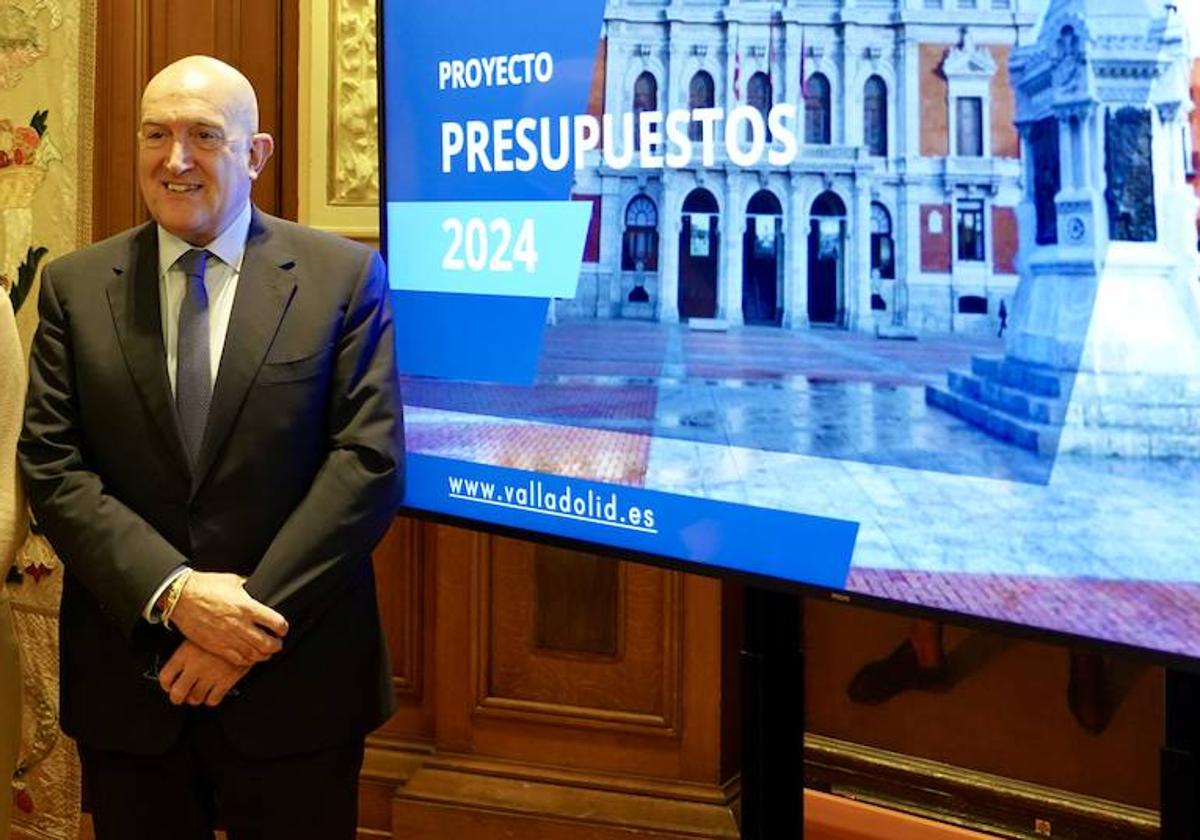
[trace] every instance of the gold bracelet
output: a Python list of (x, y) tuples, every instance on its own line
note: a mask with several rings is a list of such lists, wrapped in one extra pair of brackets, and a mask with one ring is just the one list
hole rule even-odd
[(191, 570), (186, 570), (176, 577), (168, 587), (164, 595), (164, 600), (161, 612), (161, 621), (166, 629), (171, 629), (170, 619), (177, 605), (188, 580), (191, 574)]

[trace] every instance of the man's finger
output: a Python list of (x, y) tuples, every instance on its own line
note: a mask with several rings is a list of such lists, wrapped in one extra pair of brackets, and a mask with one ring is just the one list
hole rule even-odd
[(160, 670), (158, 680), (160, 686), (164, 692), (169, 692), (183, 669), (182, 659), (177, 651)]
[(241, 647), (236, 647), (228, 643), (219, 650), (213, 652), (226, 661), (238, 667), (246, 667), (255, 662), (258, 656), (257, 651), (252, 646), (248, 645)]
[(288, 631), (288, 624), (286, 620), (281, 614), (260, 602), (254, 601), (251, 608), (254, 623), (268, 630), (278, 637), (283, 637)]
[(193, 639), (189, 637), (190, 641), (200, 649), (238, 667), (247, 667), (254, 659), (242, 650), (235, 646), (231, 640), (219, 637), (213, 638), (205, 637)]
[(220, 704), (223, 700), (236, 681), (236, 679), (231, 678), (229, 679), (222, 679), (217, 682), (209, 692), (205, 702), (210, 707), (214, 707)]
[(186, 671), (184, 671), (175, 681), (170, 690), (169, 695), (170, 701), (175, 705), (181, 705), (189, 695), (196, 682), (196, 676)]
[(253, 632), (253, 652), (257, 661), (263, 661), (282, 649), (282, 643), (280, 639), (256, 627)]
[(202, 704), (209, 693), (212, 687), (210, 682), (205, 680), (197, 680), (188, 694), (186, 699), (188, 704), (194, 706)]

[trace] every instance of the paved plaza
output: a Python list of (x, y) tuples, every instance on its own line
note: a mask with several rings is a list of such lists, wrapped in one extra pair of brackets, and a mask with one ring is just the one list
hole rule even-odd
[(689, 331), (686, 326), (617, 322), (587, 322), (548, 327), (538, 379), (532, 388), (414, 380), (405, 391), (411, 404), (486, 415), (625, 432), (711, 444), (1043, 483), (1047, 480), (1053, 462), (980, 435), (953, 416), (925, 405), (924, 385), (943, 383), (950, 367), (966, 368), (972, 354), (1003, 352), (1001, 340), (950, 335), (914, 341), (892, 341), (836, 330), (789, 331), (750, 326), (723, 333)]
[(999, 340), (953, 335), (904, 342), (824, 330), (794, 332), (754, 327), (719, 333), (691, 332), (686, 326), (612, 322), (548, 327), (541, 371), (533, 388), (413, 380), (406, 384), (411, 448), (430, 454), (860, 522), (849, 588), (859, 592), (1153, 647), (1168, 641), (1190, 655), (1200, 655), (1200, 567), (1194, 528), (1200, 520), (1200, 464), (1196, 461), (1047, 458), (1002, 443), (924, 403), (923, 385), (943, 381), (948, 369), (965, 366), (972, 354), (1002, 352)]

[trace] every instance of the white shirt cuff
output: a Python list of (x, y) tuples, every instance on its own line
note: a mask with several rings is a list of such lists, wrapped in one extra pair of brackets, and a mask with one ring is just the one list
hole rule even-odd
[(189, 570), (189, 566), (181, 565), (168, 575), (150, 598), (145, 606), (142, 614), (144, 619), (149, 623), (154, 624), (161, 624), (161, 618), (155, 609), (155, 605), (166, 590), (180, 575)]

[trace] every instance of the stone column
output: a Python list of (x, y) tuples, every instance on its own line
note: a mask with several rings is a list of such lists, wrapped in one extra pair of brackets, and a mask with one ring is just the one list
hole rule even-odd
[(786, 211), (791, 235), (786, 259), (789, 266), (788, 275), (785, 281), (785, 299), (784, 326), (791, 329), (807, 329), (809, 325), (807, 308), (808, 274), (808, 232), (809, 224), (807, 200), (803, 173), (791, 172), (790, 179), (789, 206)]
[[(1026, 122), (1016, 124), (1019, 134), (1023, 189), (1021, 198), (1015, 210), (1018, 232), (1018, 248), (1016, 260), (1018, 275), (1026, 274), (1029, 258), (1035, 250), (1037, 222), (1036, 206), (1033, 199), (1033, 189), (1035, 170), (1030, 136), (1033, 124)], [(1010, 329), (1009, 334), (1010, 340), (1013, 333)], [(1011, 311), (1012, 301), (1008, 301)]]
[(743, 282), (744, 234), (746, 230), (746, 199), (744, 185), (745, 179), (752, 176), (734, 172), (727, 174), (725, 196), (721, 215), (720, 234), (721, 251), (718, 266), (717, 301), (717, 318), (725, 319), (730, 325), (741, 325), (743, 321), (742, 302)]
[(896, 38), (900, 59), (897, 63), (897, 105), (896, 109), (897, 127), (895, 134), (897, 147), (893, 155), (914, 159), (920, 156), (920, 116), (921, 108), (919, 78), (919, 41), (904, 30), (899, 29)]
[[(667, 24), (669, 35), (669, 45), (666, 90), (660, 90), (659, 109), (664, 115), (670, 110), (684, 108), (688, 106), (688, 80), (682, 78), (685, 52), (685, 44), (676, 38), (677, 31), (683, 29), (680, 25), (672, 22)], [(665, 123), (661, 131), (665, 138)]]
[(1157, 223), (1160, 229), (1160, 237), (1168, 242), (1171, 252), (1191, 257), (1180, 261), (1181, 277), (1193, 281), (1188, 284), (1196, 294), (1200, 294), (1200, 283), (1193, 282), (1200, 272), (1195, 251), (1196, 239), (1195, 217), (1197, 197), (1187, 182), (1180, 148), (1184, 131), (1190, 130), (1185, 110), (1177, 103), (1167, 103), (1156, 108), (1156, 172), (1163, 171), (1166, 177), (1156, 178), (1156, 195), (1158, 202)]
[(847, 237), (846, 241), (849, 273), (846, 278), (847, 327), (856, 332), (872, 331), (874, 326), (871, 305), (870, 248), (870, 181), (864, 172), (854, 172), (853, 197), (847, 220)]
[[(616, 176), (604, 176), (602, 180), (600, 250), (596, 274), (596, 294), (594, 316), (600, 319), (615, 318), (619, 312), (619, 299), (621, 283), (621, 251), (624, 233), (623, 224), (624, 209), (621, 205), (620, 178)], [(614, 308), (614, 299), (618, 303)]]
[(681, 227), (683, 192), (677, 175), (667, 172), (663, 179), (663, 192), (659, 220), (659, 292), (657, 306), (658, 320), (664, 323), (678, 323), (680, 319), (678, 303), (679, 259), (679, 238)]

